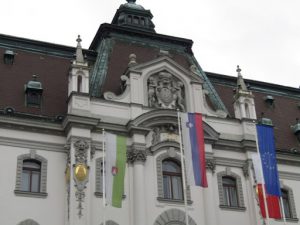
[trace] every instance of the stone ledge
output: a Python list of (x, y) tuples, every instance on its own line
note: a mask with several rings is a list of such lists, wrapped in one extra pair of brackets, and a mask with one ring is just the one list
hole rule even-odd
[[(160, 197), (157, 197), (157, 199), (160, 203), (161, 202), (176, 204), (184, 204), (184, 200), (169, 199)], [(187, 200), (187, 203), (190, 205), (194, 202), (190, 200)]]
[(219, 205), (220, 208), (225, 210), (240, 211), (246, 211), (246, 207), (235, 207), (224, 205)]
[[(103, 197), (103, 193), (101, 192), (94, 192), (95, 196), (98, 198), (102, 198)], [(126, 197), (127, 196), (123, 194), (122, 197), (122, 199), (125, 199)]]
[[(298, 218), (286, 218), (286, 221), (289, 222), (297, 223), (299, 220)], [(276, 221), (281, 222), (283, 222), (283, 219), (276, 219)]]
[(48, 195), (48, 193), (40, 192), (32, 192), (24, 191), (16, 190), (14, 191), (15, 195), (25, 197), (43, 198), (46, 198)]

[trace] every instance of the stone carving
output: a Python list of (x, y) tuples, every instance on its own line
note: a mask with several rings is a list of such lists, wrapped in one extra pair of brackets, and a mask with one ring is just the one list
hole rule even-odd
[(75, 151), (75, 157), (76, 163), (82, 163), (86, 164), (87, 160), (87, 150), (89, 147), (88, 143), (86, 141), (82, 140), (79, 140), (74, 143)]
[(154, 128), (152, 134), (152, 145), (154, 145), (160, 142), (170, 140), (175, 141), (179, 141), (176, 139), (179, 139), (178, 132), (178, 127), (172, 124), (165, 124), (165, 125), (157, 127)]
[(246, 178), (249, 177), (249, 168), (250, 164), (248, 160), (246, 160), (245, 163), (244, 163), (242, 168), (243, 172), (243, 173)]
[(145, 150), (135, 149), (131, 149), (131, 150), (127, 152), (127, 160), (129, 163), (133, 163), (137, 161), (145, 162), (147, 157), (147, 152)]
[(76, 200), (78, 203), (78, 214), (79, 218), (83, 215), (82, 212), (83, 208), (82, 203), (84, 202), (85, 194), (84, 190), (88, 181), (89, 173), (89, 168), (87, 165), (87, 159), (89, 146), (87, 142), (85, 140), (79, 139), (81, 140), (77, 140), (74, 144), (75, 150), (75, 163), (73, 166), (73, 177), (75, 184), (76, 189), (77, 189), (75, 193)]
[(129, 56), (129, 60), (130, 60), (128, 64), (129, 68), (130, 67), (137, 65), (136, 56), (135, 54), (130, 54)]
[(185, 109), (184, 92), (184, 86), (182, 82), (177, 78), (171, 74), (167, 72), (160, 72), (157, 74), (155, 74), (148, 78), (148, 103), (149, 107), (159, 108), (178, 109), (182, 111), (186, 110)]
[(211, 170), (212, 173), (215, 173), (216, 165), (216, 160), (214, 159), (206, 159), (206, 168), (210, 170)]
[(96, 151), (96, 146), (94, 145), (91, 146), (90, 158), (93, 159)]

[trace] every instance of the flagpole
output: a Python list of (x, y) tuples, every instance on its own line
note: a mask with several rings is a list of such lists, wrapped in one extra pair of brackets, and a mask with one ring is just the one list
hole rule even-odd
[(103, 207), (103, 225), (105, 225), (106, 221), (105, 213), (107, 212), (105, 212), (106, 206), (106, 196), (105, 179), (105, 153), (106, 155), (105, 150), (105, 131), (103, 127), (102, 132), (102, 148), (103, 152), (102, 163), (102, 191)]
[(179, 137), (180, 151), (181, 159), (181, 163), (183, 186), (184, 201), (185, 209), (185, 217), (186, 225), (189, 225), (188, 213), (187, 204), (187, 199), (186, 186), (186, 182), (185, 165), (183, 155), (182, 141), (181, 128), (180, 116), (179, 113), (180, 113), (178, 109), (177, 109), (178, 127)]
[(260, 174), (263, 180), (262, 190), (263, 192), (264, 206), (265, 210), (266, 218), (267, 225), (270, 225), (269, 216), (269, 215), (268, 207), (266, 199), (265, 182), (263, 172), (263, 168), (261, 158), (261, 156), (259, 148), (257, 133), (257, 129), (256, 127), (256, 132), (255, 136), (256, 146), (258, 154), (260, 161)]
[(282, 214), (283, 219), (284, 223), (284, 225), (288, 224), (286, 222), (286, 217), (284, 209), (283, 200), (281, 195), (280, 198), (280, 202)]

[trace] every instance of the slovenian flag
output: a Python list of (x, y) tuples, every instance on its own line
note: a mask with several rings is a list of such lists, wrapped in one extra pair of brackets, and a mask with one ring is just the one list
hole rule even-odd
[(266, 196), (266, 200), (268, 209), (269, 217), (272, 218), (279, 219), (281, 218), (280, 203), (279, 204), (281, 193), (280, 185), (277, 167), (275, 147), (274, 134), (273, 127), (264, 125), (256, 125), (257, 131), (259, 151), (261, 156), (261, 159), (258, 154), (252, 156), (252, 157), (257, 184), (257, 192), (261, 211), (263, 218), (266, 218), (266, 214), (263, 195), (262, 188), (265, 187)]
[(184, 151), (185, 160), (187, 172), (187, 177), (189, 185), (194, 185), (204, 187), (208, 187), (206, 175), (205, 155), (204, 142), (204, 135), (203, 128), (202, 115), (198, 113), (181, 113), (181, 122), (182, 136)]
[(106, 133), (106, 141), (105, 146), (106, 144), (105, 168), (105, 180), (106, 202), (110, 205), (118, 208), (122, 208), (122, 198), (124, 191), (124, 179), (125, 175), (126, 157), (126, 138), (124, 137), (109, 133)]

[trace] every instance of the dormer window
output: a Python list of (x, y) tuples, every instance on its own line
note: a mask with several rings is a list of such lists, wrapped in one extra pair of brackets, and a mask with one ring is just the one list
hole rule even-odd
[(26, 104), (27, 106), (36, 107), (40, 107), (41, 105), (42, 96), (43, 90), (41, 82), (37, 81), (37, 76), (35, 75), (33, 75), (33, 80), (29, 81), (28, 82), (25, 86)]
[(10, 65), (12, 65), (14, 61), (14, 59), (15, 53), (13, 51), (9, 50), (5, 50), (3, 58), (5, 64)]

